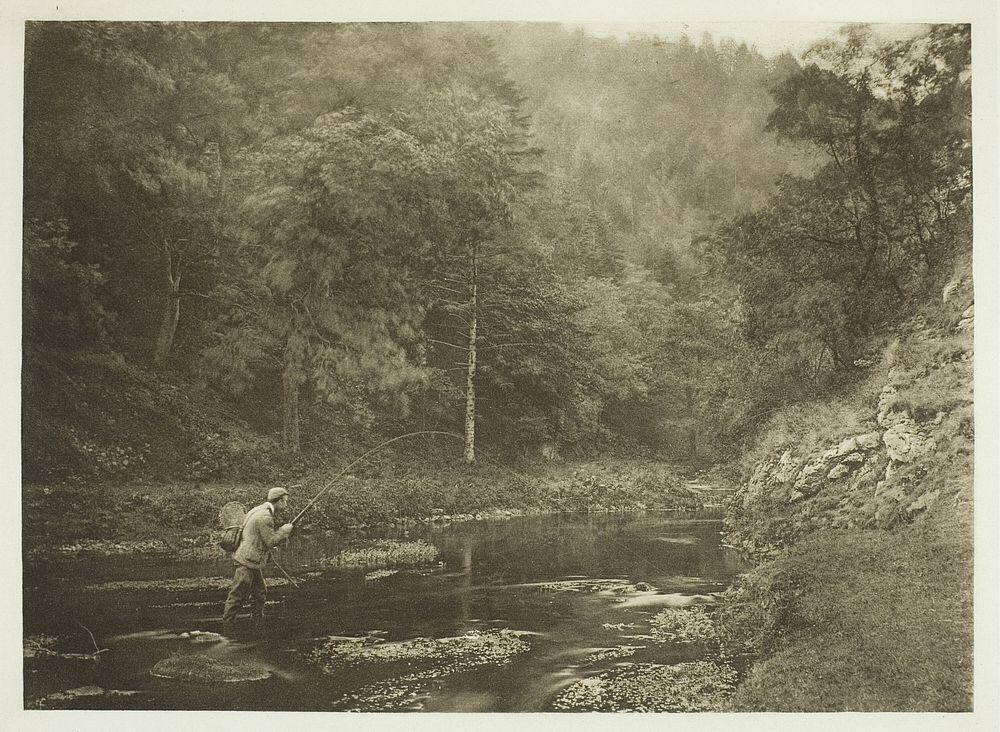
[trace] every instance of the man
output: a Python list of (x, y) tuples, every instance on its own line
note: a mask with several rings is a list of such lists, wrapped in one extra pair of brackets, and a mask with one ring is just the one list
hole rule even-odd
[(262, 619), (266, 598), (266, 587), (262, 571), (268, 560), (272, 549), (291, 535), (294, 525), (288, 522), (275, 531), (274, 524), (275, 511), (283, 506), (289, 493), (284, 488), (276, 487), (269, 490), (266, 501), (248, 512), (244, 520), (241, 540), (233, 558), (236, 565), (232, 586), (226, 601), (223, 617), (224, 624), (231, 624), (247, 599), (251, 600), (253, 618)]

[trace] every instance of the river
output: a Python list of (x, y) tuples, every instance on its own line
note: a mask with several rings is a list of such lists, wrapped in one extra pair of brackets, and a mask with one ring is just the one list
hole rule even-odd
[[(241, 619), (233, 637), (202, 644), (181, 635), (193, 631), (219, 632), (225, 588), (172, 589), (167, 580), (230, 576), (232, 566), (225, 558), (184, 561), (168, 558), (130, 557), (78, 558), (26, 566), (24, 599), (25, 635), (89, 637), (81, 630), (85, 625), (103, 651), (98, 660), (56, 659), (25, 664), (25, 698), (33, 700), (62, 689), (96, 686), (106, 692), (51, 705), (73, 708), (294, 710), (372, 709), (365, 693), (401, 673), (374, 665), (329, 672), (312, 660), (309, 652), (331, 636), (390, 643), (419, 637), (449, 638), (475, 631), (510, 629), (529, 647), (501, 663), (421, 680), (398, 708), (431, 711), (551, 711), (553, 699), (570, 684), (621, 662), (612, 652), (604, 662), (593, 654), (630, 645), (628, 660), (671, 664), (697, 658), (700, 650), (691, 644), (647, 644), (650, 617), (664, 608), (711, 601), (742, 569), (737, 555), (720, 544), (719, 516), (652, 512), (628, 514), (565, 514), (467, 522), (382, 534), (392, 539), (423, 540), (439, 548), (440, 563), (431, 568), (366, 579), (363, 571), (324, 569), (318, 563), (358, 537), (298, 536), (280, 553), (281, 566), (300, 581), (299, 587), (272, 587), (263, 626)], [(174, 654), (196, 653), (266, 667), (271, 677), (260, 682), (200, 684), (153, 677), (149, 671), (157, 662)], [(149, 579), (150, 587), (102, 591), (100, 584)], [(282, 577), (273, 567), (267, 577)]]

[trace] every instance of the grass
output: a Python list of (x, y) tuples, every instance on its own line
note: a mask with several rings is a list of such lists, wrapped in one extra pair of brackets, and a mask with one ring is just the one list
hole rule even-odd
[(856, 392), (838, 397), (819, 399), (810, 402), (788, 406), (771, 416), (766, 426), (754, 443), (754, 447), (742, 457), (743, 473), (749, 473), (758, 462), (779, 457), (784, 451), (790, 449), (796, 454), (808, 454), (839, 443), (842, 439), (867, 432), (875, 428), (873, 408), (875, 402), (874, 398), (866, 398), (867, 389), (859, 388)]
[(972, 534), (973, 414), (971, 333), (952, 328), (971, 299), (971, 291), (949, 303), (930, 306), (906, 323), (867, 378), (837, 400), (782, 411), (745, 461), (746, 476), (759, 461), (775, 459), (789, 447), (797, 457), (813, 459), (844, 437), (872, 430), (883, 387), (892, 386), (881, 398), (881, 409), (896, 412), (934, 443), (931, 450), (906, 463), (892, 464), (891, 478), (886, 472), (888, 457), (882, 454), (870, 474), (854, 482), (828, 479), (817, 494), (793, 503), (781, 480), (766, 472), (735, 496), (727, 517), (730, 540), (765, 560), (727, 592), (719, 610), (721, 646), (732, 657), (752, 661), (730, 704), (735, 711), (970, 711), (973, 705), (973, 547)]
[(738, 637), (748, 633), (737, 625), (741, 617), (747, 625), (771, 625), (758, 649), (762, 655), (740, 685), (731, 705), (738, 711), (968, 711), (972, 709), (972, 654), (973, 644), (971, 523), (968, 518), (939, 509), (933, 518), (893, 532), (876, 530), (818, 532), (795, 545), (785, 556), (764, 566), (773, 605), (762, 615), (760, 603), (752, 603), (741, 613), (728, 608), (729, 631), (736, 621)]
[(553, 704), (555, 709), (564, 711), (633, 712), (699, 712), (719, 710), (732, 691), (736, 675), (731, 668), (706, 661), (698, 661), (671, 665), (647, 664), (622, 664), (616, 669), (575, 683), (562, 692)]
[(320, 564), (326, 567), (375, 569), (401, 567), (413, 567), (431, 564), (437, 560), (439, 552), (436, 547), (421, 540), (406, 542), (390, 540), (376, 540), (366, 546), (345, 550), (332, 557), (321, 557)]
[(160, 661), (154, 665), (150, 672), (153, 676), (182, 681), (207, 683), (260, 681), (269, 677), (271, 673), (264, 668), (251, 664), (239, 664), (213, 657), (199, 654), (188, 654), (184, 655), (174, 655)]
[[(670, 464), (651, 462), (637, 465), (612, 461), (598, 464), (538, 465), (523, 473), (489, 463), (472, 467), (454, 463), (438, 464), (403, 454), (388, 455), (335, 483), (303, 518), (299, 528), (346, 529), (411, 521), (434, 515), (489, 513), (505, 509), (599, 511), (638, 508), (698, 508), (714, 496), (691, 490)], [(30, 552), (41, 546), (63, 545), (69, 553), (130, 553), (144, 549), (130, 542), (148, 541), (150, 551), (190, 549), (192, 537), (201, 545), (211, 544), (211, 531), (217, 528), (219, 507), (232, 500), (249, 507), (262, 502), (268, 486), (233, 483), (92, 483), (52, 486), (25, 485), (22, 495), (25, 548)], [(296, 512), (327, 485), (330, 471), (309, 474), (293, 490), (289, 512)]]

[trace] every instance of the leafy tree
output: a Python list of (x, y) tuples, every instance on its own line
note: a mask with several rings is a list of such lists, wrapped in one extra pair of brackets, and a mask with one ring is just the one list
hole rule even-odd
[(69, 239), (65, 223), (44, 223), (30, 219), (25, 222), (22, 278), (23, 286), (23, 330), (25, 342), (35, 348), (58, 348), (65, 351), (100, 349), (104, 344), (110, 316), (100, 303), (99, 292), (103, 278), (96, 266), (73, 261), (71, 252), (78, 244)]
[(102, 295), (106, 308), (120, 314), (118, 340), (151, 343), (154, 362), (162, 364), (171, 348), (179, 317), (181, 272), (197, 253), (207, 254), (215, 241), (220, 172), (220, 147), (240, 110), (240, 100), (226, 79), (206, 66), (201, 55), (210, 35), (203, 27), (145, 23), (37, 23), (28, 25), (26, 37), (25, 150), (25, 214), (40, 221), (64, 221), (69, 233), (79, 243), (72, 256), (100, 268), (106, 277)]
[(837, 369), (850, 370), (866, 337), (902, 315), (943, 274), (942, 264), (952, 256), (955, 239), (951, 231), (971, 192), (967, 130), (962, 122), (967, 108), (968, 27), (936, 27), (926, 37), (878, 46), (864, 27), (851, 27), (840, 41), (821, 44), (811, 53), (813, 61), (775, 90), (777, 105), (768, 125), (784, 137), (821, 146), (829, 160), (812, 178), (785, 177), (776, 196), (766, 208), (738, 220), (730, 231), (733, 276), (740, 286), (746, 308), (748, 335), (761, 344), (795, 330), (816, 342), (813, 359), (822, 362), (825, 353)]
[(274, 138), (258, 153), (249, 155), (241, 174), (246, 198), (242, 279), (222, 284), (213, 296), (238, 305), (217, 324), (218, 339), (205, 352), (216, 371), (237, 388), (246, 386), (246, 376), (255, 372), (254, 364), (271, 364), (281, 375), (285, 448), (294, 453), (299, 450), (299, 392), (307, 382), (332, 403), (343, 404), (356, 390), (391, 390), (399, 408), (405, 408), (405, 387), (421, 377), (409, 362), (407, 347), (414, 345), (422, 313), (413, 274), (422, 254), (433, 248), (427, 226), (437, 218), (432, 197), (426, 196), (441, 162), (414, 136), (382, 119), (352, 111), (324, 115), (302, 133)]

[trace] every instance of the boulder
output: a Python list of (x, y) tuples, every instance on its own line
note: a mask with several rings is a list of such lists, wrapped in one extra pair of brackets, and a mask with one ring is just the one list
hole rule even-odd
[(854, 474), (851, 480), (851, 488), (852, 490), (865, 486), (872, 486), (878, 476), (877, 467), (876, 462), (869, 461), (861, 464), (860, 468)]
[(858, 451), (858, 442), (856, 437), (849, 437), (841, 442), (836, 449), (836, 455), (839, 457)]
[(870, 432), (858, 436), (854, 438), (857, 444), (859, 449), (870, 450), (877, 448), (881, 441), (881, 437), (879, 432)]
[(831, 480), (836, 480), (846, 476), (851, 472), (847, 465), (840, 463), (835, 466), (829, 473), (827, 477)]
[[(793, 488), (794, 493), (798, 493), (802, 496), (811, 496), (818, 492), (822, 486), (822, 482), (829, 470), (828, 463), (826, 459), (821, 458), (812, 462), (806, 464), (799, 473), (795, 481)], [(792, 500), (796, 500), (793, 494)]]
[(940, 489), (936, 489), (933, 491), (923, 494), (906, 507), (907, 512), (912, 513), (925, 510), (931, 507), (936, 501), (940, 494)]
[(959, 286), (959, 281), (956, 277), (947, 283), (942, 290), (942, 302), (947, 304)]
[(208, 683), (223, 682), (227, 683), (257, 681), (269, 678), (270, 672), (266, 669), (253, 663), (240, 663), (200, 654), (173, 655), (156, 663), (150, 671), (151, 675), (161, 678), (176, 680)]
[(917, 456), (926, 450), (925, 440), (911, 420), (898, 423), (887, 429), (882, 438), (885, 445), (888, 457), (893, 461), (901, 463), (909, 463)]
[(792, 481), (795, 476), (798, 466), (798, 462), (794, 459), (790, 450), (786, 450), (781, 456), (772, 472), (772, 479), (777, 483), (782, 484), (786, 484)]
[(964, 312), (956, 327), (956, 331), (970, 331), (974, 329), (974, 317), (971, 305), (970, 308)]
[(889, 428), (897, 424), (911, 419), (908, 413), (904, 410), (896, 409), (895, 398), (898, 393), (895, 387), (890, 385), (883, 388), (879, 398), (878, 406), (877, 419), (878, 424), (884, 428)]

